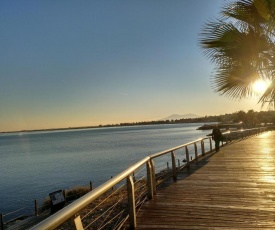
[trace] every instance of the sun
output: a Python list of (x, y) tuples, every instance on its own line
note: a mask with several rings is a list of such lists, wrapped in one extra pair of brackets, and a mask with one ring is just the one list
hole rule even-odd
[(253, 86), (253, 90), (257, 93), (265, 93), (263, 92), (267, 89), (267, 85), (268, 86), (266, 82), (262, 80), (258, 80), (254, 82), (252, 88)]

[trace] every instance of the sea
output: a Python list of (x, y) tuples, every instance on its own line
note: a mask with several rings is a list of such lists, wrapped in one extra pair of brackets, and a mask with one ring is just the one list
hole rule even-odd
[(12, 218), (16, 215), (29, 214), (34, 212), (34, 200), (36, 199), (41, 203), (51, 192), (62, 189), (69, 189), (78, 186), (89, 186), (90, 180), (95, 188), (140, 160), (147, 156), (197, 139), (205, 136), (211, 132), (208, 130), (195, 130), (200, 126), (204, 124), (198, 123), (190, 123), (186, 124), (170, 124), (116, 127), (105, 127), (86, 129), (47, 131), (4, 133), (0, 134), (0, 167), (1, 171), (0, 182), (0, 213), (4, 213), (5, 221)]

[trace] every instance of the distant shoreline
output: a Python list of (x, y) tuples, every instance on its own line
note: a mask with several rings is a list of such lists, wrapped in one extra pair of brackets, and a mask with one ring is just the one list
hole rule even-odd
[(10, 133), (14, 133), (29, 132), (36, 132), (51, 131), (67, 130), (76, 129), (83, 129), (96, 128), (100, 126), (92, 126), (90, 127), (75, 127), (61, 128), (57, 128), (43, 129), (27, 130), (12, 131), (0, 132), (0, 134)]
[[(15, 133), (30, 132), (34, 132), (53, 131), (68, 130), (87, 129), (98, 128), (111, 127), (130, 126), (146, 125), (150, 125), (167, 124), (176, 124), (175, 122), (167, 121), (152, 121), (148, 122), (141, 122), (129, 123), (111, 124), (106, 125), (90, 126), (71, 127), (61, 128), (54, 128), (44, 129), (26, 130), (12, 131), (0, 132), (0, 134), (11, 133)], [(176, 122), (179, 123), (201, 123), (201, 121), (194, 122), (196, 121), (190, 122), (191, 121), (188, 121), (184, 122)]]
[(249, 126), (254, 125), (251, 118), (251, 113), (255, 118), (258, 114), (260, 115), (258, 118), (257, 123), (275, 123), (274, 117), (275, 115), (275, 111), (267, 111), (255, 112), (251, 110), (246, 113), (243, 111), (236, 112), (231, 114), (218, 115), (214, 116), (207, 116), (195, 118), (188, 118), (165, 120), (152, 121), (132, 122), (128, 122), (117, 124), (110, 124), (94, 126), (71, 127), (61, 128), (38, 129), (30, 130), (6, 131), (0, 133), (1, 134), (13, 133), (32, 132), (54, 131), (65, 130), (89, 129), (95, 128), (112, 127), (128, 126), (149, 125), (168, 124), (191, 123), (206, 123), (217, 122), (225, 124), (229, 124), (236, 123), (240, 121), (244, 123), (244, 125)]
[(177, 120), (166, 120), (152, 121), (132, 122), (128, 122), (117, 124), (112, 124), (93, 126), (86, 126), (74, 127), (58, 128), (40, 129), (28, 130), (10, 131), (0, 132), (0, 134), (9, 133), (32, 132), (51, 131), (67, 130), (80, 129), (102, 128), (107, 127), (112, 127), (129, 126), (148, 125), (168, 124), (188, 123), (193, 123), (212, 122), (216, 122), (215, 120), (209, 119), (211, 117), (208, 117), (208, 119), (204, 117), (201, 118), (185, 118)]

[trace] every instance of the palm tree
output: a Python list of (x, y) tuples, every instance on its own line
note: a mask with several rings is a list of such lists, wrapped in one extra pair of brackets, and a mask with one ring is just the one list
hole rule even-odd
[(249, 97), (253, 95), (252, 85), (257, 80), (262, 79), (271, 81), (270, 85), (263, 95), (262, 94), (259, 102), (265, 103), (267, 101), (274, 100), (275, 96), (275, 5), (275, 0), (237, 0), (233, 1), (227, 1), (223, 7), (219, 18), (206, 22), (200, 35), (200, 43), (205, 55), (216, 65), (216, 73), (211, 80), (215, 91), (234, 99), (240, 99)]

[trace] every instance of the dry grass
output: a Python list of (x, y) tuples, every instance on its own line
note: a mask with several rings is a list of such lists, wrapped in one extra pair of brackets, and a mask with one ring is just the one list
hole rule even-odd
[[(90, 188), (85, 186), (78, 186), (68, 190), (65, 190), (65, 201), (66, 203), (71, 202), (81, 197), (90, 191)], [(51, 207), (51, 201), (50, 197), (47, 197), (43, 202), (40, 208), (39, 207), (39, 212), (43, 212), (49, 210)]]

